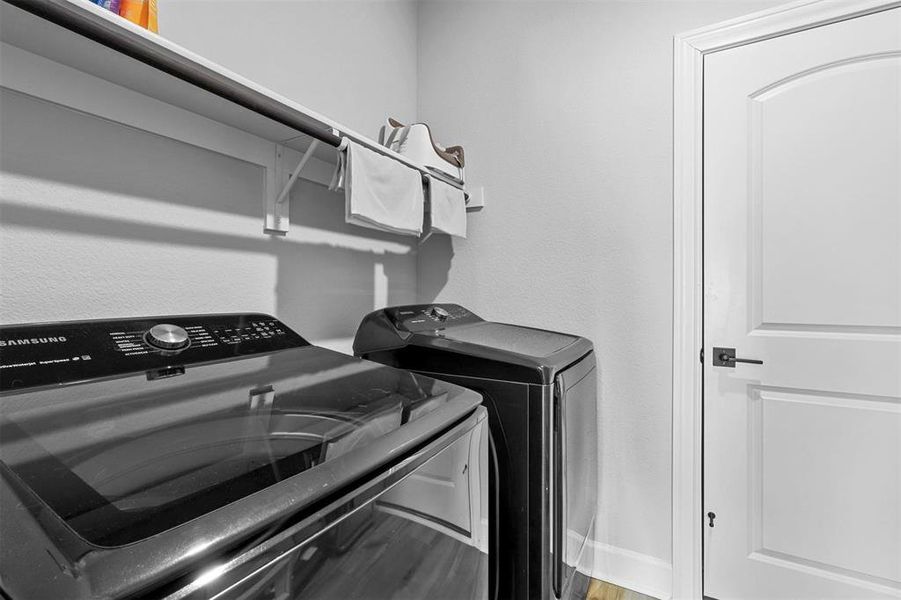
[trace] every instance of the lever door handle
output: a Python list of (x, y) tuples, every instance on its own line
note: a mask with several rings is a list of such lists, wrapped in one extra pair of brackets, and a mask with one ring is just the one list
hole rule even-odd
[(713, 349), (713, 366), (718, 366), (734, 368), (736, 363), (757, 364), (763, 364), (762, 360), (753, 359), (737, 358), (735, 348), (715, 347)]

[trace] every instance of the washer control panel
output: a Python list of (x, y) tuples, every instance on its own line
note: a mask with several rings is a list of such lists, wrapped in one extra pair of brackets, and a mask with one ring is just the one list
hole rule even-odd
[(273, 317), (262, 313), (231, 314), (159, 317), (22, 325), (0, 326), (0, 392), (29, 387), (68, 383), (101, 377), (110, 377), (143, 371), (158, 373), (170, 368), (310, 345), (304, 339)]
[(481, 319), (465, 308), (455, 304), (428, 304), (426, 305), (413, 305), (397, 307), (386, 309), (387, 314), (395, 328), (400, 331), (412, 333), (439, 330), (448, 327), (472, 323), (481, 321)]

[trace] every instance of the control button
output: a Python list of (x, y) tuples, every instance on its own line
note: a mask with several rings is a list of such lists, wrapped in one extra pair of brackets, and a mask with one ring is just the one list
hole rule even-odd
[(189, 336), (185, 329), (175, 325), (169, 324), (159, 324), (151, 328), (147, 333), (145, 338), (148, 343), (155, 347), (166, 350), (172, 350), (184, 348), (189, 344)]
[(443, 308), (439, 306), (431, 306), (427, 311), (428, 316), (432, 318), (437, 320), (442, 321), (446, 320), (451, 314)]

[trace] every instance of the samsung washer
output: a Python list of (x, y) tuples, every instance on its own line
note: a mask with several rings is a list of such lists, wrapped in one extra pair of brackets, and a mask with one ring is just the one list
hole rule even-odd
[(413, 597), (487, 598), (487, 425), (478, 394), (461, 387), (312, 346), (271, 315), (221, 314), (0, 326), (0, 597), (16, 600), (59, 598), (294, 598), (307, 599)]

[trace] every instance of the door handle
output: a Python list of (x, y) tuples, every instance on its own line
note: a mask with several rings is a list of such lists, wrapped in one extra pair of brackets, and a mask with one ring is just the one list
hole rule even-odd
[(736, 363), (759, 364), (763, 364), (762, 360), (753, 359), (737, 358), (735, 348), (715, 347), (713, 349), (713, 366), (718, 366), (734, 368)]

